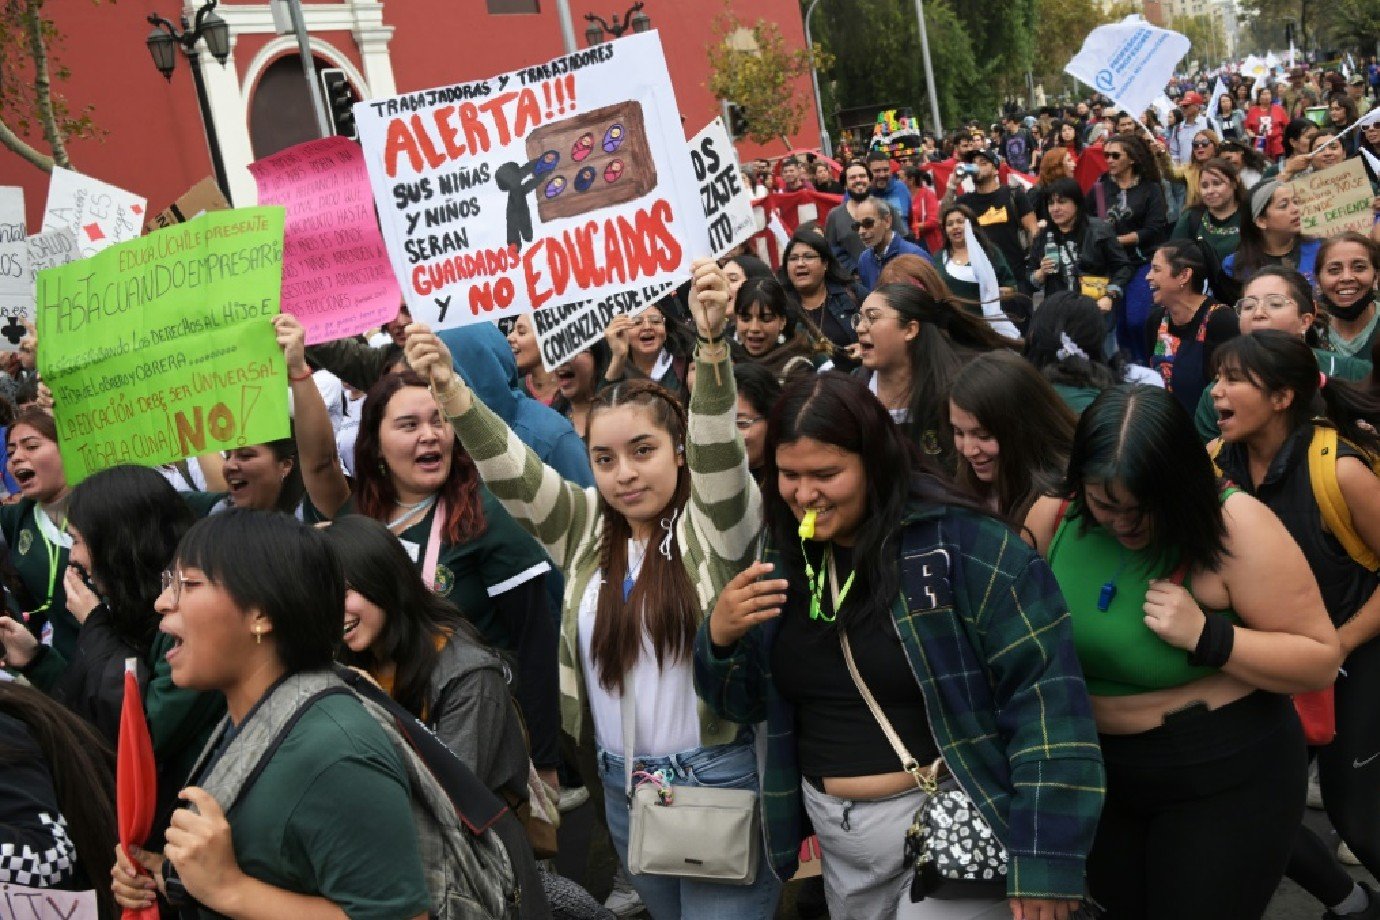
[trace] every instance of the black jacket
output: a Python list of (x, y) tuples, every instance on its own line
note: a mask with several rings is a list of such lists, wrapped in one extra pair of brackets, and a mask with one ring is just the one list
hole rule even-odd
[[(1076, 227), (1067, 238), (1052, 224), (1040, 231), (1035, 240), (1027, 262), (1032, 284), (1041, 289), (1046, 296), (1066, 290), (1079, 291), (1078, 278), (1085, 275), (1108, 277), (1108, 291), (1120, 297), (1134, 276), (1136, 267), (1117, 238), (1115, 230), (1105, 221), (1089, 217), (1082, 221), (1081, 231)], [(1045, 247), (1052, 238), (1063, 254), (1061, 269), (1047, 276), (1042, 287), (1037, 284), (1034, 275), (1044, 257)]]
[(1128, 189), (1121, 189), (1109, 174), (1100, 177), (1086, 196), (1084, 213), (1090, 216), (1104, 219), (1113, 226), (1116, 234), (1137, 233), (1137, 245), (1126, 252), (1137, 267), (1149, 261), (1155, 247), (1169, 238), (1172, 227), (1168, 218), (1168, 209), (1161, 183), (1143, 180)]

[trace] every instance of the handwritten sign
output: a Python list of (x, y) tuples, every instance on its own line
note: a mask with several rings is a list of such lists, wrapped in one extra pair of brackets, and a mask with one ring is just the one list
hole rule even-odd
[(43, 231), (66, 229), (72, 232), (83, 258), (92, 256), (111, 245), (137, 238), (140, 234), (145, 213), (146, 199), (100, 181), (60, 167), (53, 168), (42, 226)]
[(149, 232), (193, 219), (201, 214), (209, 211), (226, 210), (230, 208), (214, 177), (207, 177), (193, 186), (166, 209), (152, 216), (145, 225), (145, 232)]
[(34, 277), (27, 250), (23, 189), (19, 187), (0, 186), (0, 351), (14, 351), (25, 333), (24, 322), (32, 318), (34, 293)]
[(719, 258), (752, 236), (756, 230), (751, 194), (742, 184), (740, 168), (732, 142), (721, 118), (715, 118), (688, 143), (691, 168), (698, 186), (698, 193), (707, 233), (707, 250), (715, 258)]
[(44, 270), (67, 264), (80, 258), (77, 242), (69, 230), (58, 230), (32, 235), (27, 238), (27, 248), (30, 264), (35, 274)]
[(442, 329), (551, 307), (550, 322), (538, 322), (544, 362), (553, 367), (602, 335), (600, 304), (616, 315), (633, 292), (666, 290), (688, 278), (692, 251), (704, 234), (693, 174), (685, 166), (685, 141), (659, 37), (649, 31), (488, 79), (359, 103), (354, 109), (387, 247), (412, 316)]
[(107, 249), (95, 256), (41, 272), (37, 292), (38, 369), (54, 395), (60, 448), (69, 483), (116, 464), (159, 465), (199, 454), (284, 438), (289, 435), (286, 368), (270, 320), (279, 311), (284, 213), (279, 207), (214, 212)]
[(1369, 234), (1375, 217), (1371, 208), (1372, 190), (1364, 165), (1359, 159), (1351, 158), (1342, 163), (1292, 181), (1289, 185), (1293, 190), (1301, 212), (1303, 235), (1324, 238), (1348, 230)]
[(0, 920), (98, 920), (97, 898), (93, 890), (75, 892), (52, 889), (31, 888), (15, 884), (5, 883), (0, 885)]
[(298, 145), (248, 166), (258, 184), (260, 205), (283, 205), (286, 210), (282, 309), (298, 317), (305, 327), (308, 345), (358, 334), (392, 321), (398, 313), (402, 296), (378, 230), (367, 172), (359, 145), (343, 137), (330, 137)]

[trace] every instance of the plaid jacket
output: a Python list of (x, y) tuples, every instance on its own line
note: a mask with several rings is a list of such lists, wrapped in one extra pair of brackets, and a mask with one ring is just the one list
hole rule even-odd
[[(892, 614), (905, 656), (920, 686), (933, 735), (949, 769), (1006, 846), (1009, 855), (1008, 896), (1077, 899), (1085, 894), (1084, 867), (1101, 809), (1106, 781), (1091, 707), (1073, 645), (1067, 608), (1047, 564), (1001, 523), (954, 507), (927, 506), (914, 509), (905, 522), (900, 565), (916, 604), (898, 595)], [(723, 658), (711, 646), (707, 622), (701, 625), (695, 648), (695, 685), (711, 710), (740, 724), (767, 721), (768, 740), (761, 798), (769, 858), (779, 877), (789, 878), (796, 869), (800, 840), (809, 833), (801, 799), (795, 746), (793, 707), (775, 691), (769, 661), (780, 621), (757, 625)], [(776, 562), (780, 552), (768, 547), (762, 558)], [(896, 845), (901, 847), (903, 828), (897, 828)]]

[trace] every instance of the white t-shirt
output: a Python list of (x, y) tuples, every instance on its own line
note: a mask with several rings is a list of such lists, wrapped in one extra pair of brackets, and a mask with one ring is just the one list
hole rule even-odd
[[(701, 747), (699, 719), (690, 654), (679, 660), (668, 660), (660, 670), (650, 638), (644, 630), (641, 653), (632, 676), (632, 689), (636, 703), (635, 757), (660, 757)], [(601, 687), (592, 657), (591, 648), (599, 591), (604, 579), (600, 571), (592, 577), (582, 598), (578, 618), (578, 643), (586, 691), (593, 720), (596, 741), (600, 748), (620, 756), (624, 755), (622, 721), (622, 697)], [(643, 547), (630, 540), (628, 547), (629, 569), (635, 578), (641, 567)], [(657, 552), (655, 538), (649, 551)]]
[[(902, 408), (900, 409), (888, 409), (893, 421), (899, 424), (905, 424), (909, 422), (909, 408)], [(880, 402), (879, 389), (879, 375), (874, 371), (870, 376), (868, 382), (868, 386), (873, 395), (878, 397)]]

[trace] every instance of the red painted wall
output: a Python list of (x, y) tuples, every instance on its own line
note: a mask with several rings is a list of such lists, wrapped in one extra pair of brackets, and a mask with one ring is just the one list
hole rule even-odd
[[(154, 0), (143, 5), (70, 3), (48, 5), (65, 37), (55, 54), (71, 71), (70, 79), (57, 85), (75, 112), (89, 105), (105, 137), (71, 143), (69, 153), (76, 170), (148, 197), (151, 212), (159, 211), (212, 171), (189, 67), (181, 58), (169, 84), (156, 71), (143, 42), (151, 27), (143, 19), (151, 9), (171, 18), (179, 12), (180, 0)], [(560, 55), (563, 50), (554, 0), (541, 0), (539, 14), (474, 15), (474, 9), (485, 9), (482, 0), (386, 0), (384, 22), (396, 28), (389, 50), (399, 93), (493, 75)], [(706, 87), (709, 76), (705, 49), (713, 39), (712, 20), (723, 7), (713, 0), (647, 0), (646, 11), (661, 36), (688, 136), (719, 113), (719, 105)], [(48, 182), (47, 175), (9, 151), (0, 148), (0, 184), (24, 186), (30, 233), (38, 230)], [(745, 25), (763, 19), (777, 23), (789, 44), (803, 48), (804, 36), (797, 0), (733, 0), (732, 7)], [(584, 47), (584, 13), (595, 12), (607, 18), (625, 9), (632, 0), (570, 0), (578, 45)], [(808, 115), (792, 147), (816, 146), (818, 142), (809, 77), (798, 80), (794, 90), (807, 103)], [(237, 36), (233, 58), (241, 73), (272, 35)], [(347, 31), (320, 35), (360, 65), (359, 52)], [(744, 142), (739, 151), (743, 158), (784, 153), (781, 143), (764, 147)], [(45, 153), (48, 149), (36, 132), (26, 139)]]

